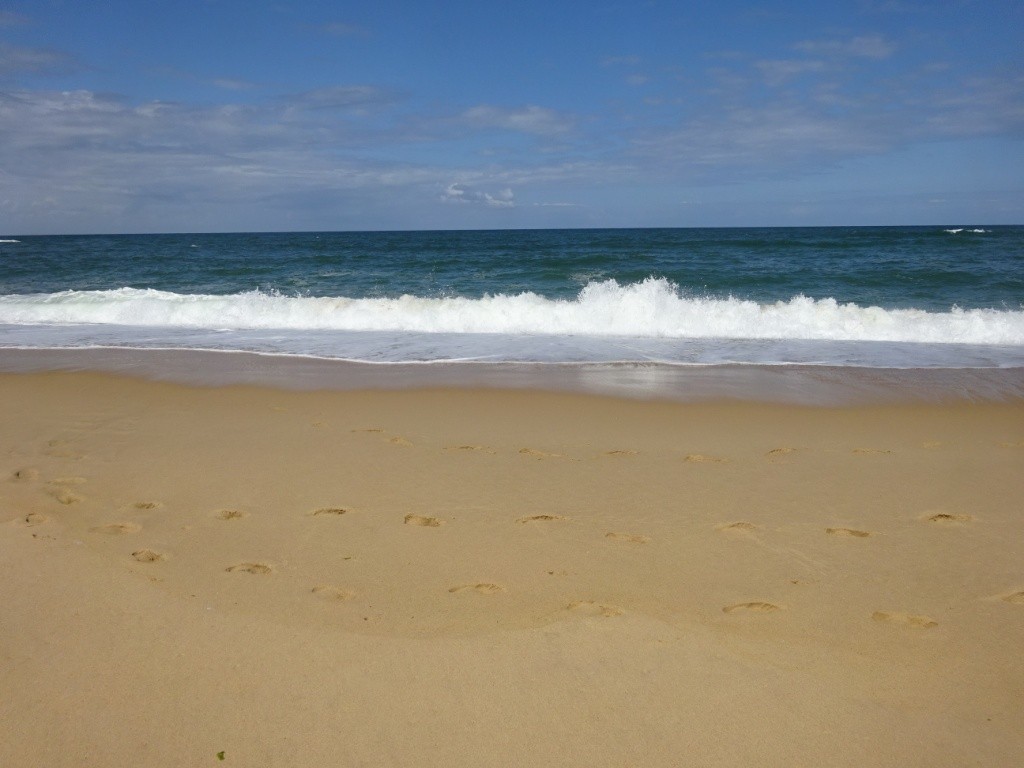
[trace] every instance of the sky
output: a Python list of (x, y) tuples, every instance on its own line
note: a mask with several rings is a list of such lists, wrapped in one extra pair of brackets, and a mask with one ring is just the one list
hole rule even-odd
[(1017, 0), (848, 0), (844, 2), (646, 2), (642, 0), (377, 2), (218, 0), (0, 0), (0, 234), (597, 227), (653, 227), (1024, 223), (1024, 4)]

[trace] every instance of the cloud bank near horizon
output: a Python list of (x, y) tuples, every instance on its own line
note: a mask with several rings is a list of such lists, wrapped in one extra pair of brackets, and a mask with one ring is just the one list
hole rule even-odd
[[(504, 88), (499, 66), (486, 100), (430, 88), (415, 78), (346, 79), (334, 71), (286, 87), (253, 72), (183, 71), (173, 62), (128, 88), (104, 90), (104, 62), (86, 52), (0, 40), (0, 219), (9, 233), (285, 229), (374, 229), (536, 226), (896, 223), (885, 216), (920, 221), (989, 214), (988, 223), (1019, 222), (1024, 211), (1024, 77), (1019, 66), (966, 67), (890, 30), (814, 36), (797, 27), (754, 50), (705, 49), (676, 62), (659, 51), (624, 54), (611, 49), (573, 60), (576, 90), (554, 82)], [(315, 28), (334, 44), (377, 45), (384, 35), (361, 22), (325, 21)], [(0, 37), (13, 30), (46, 38), (48, 21), (25, 12), (0, 12)], [(180, 90), (175, 99), (152, 97), (161, 90)], [(551, 81), (558, 81), (560, 60), (551, 61)]]

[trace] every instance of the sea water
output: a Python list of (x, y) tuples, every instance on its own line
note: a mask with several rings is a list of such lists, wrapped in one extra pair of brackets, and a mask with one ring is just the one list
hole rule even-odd
[(95, 236), (3, 236), (0, 240), (0, 348), (41, 349), (110, 348), (232, 351), (384, 364), (467, 363), (498, 365), (639, 365), (677, 368), (721, 365), (808, 366), (884, 369), (1024, 369), (1024, 227), (951, 224), (913, 227), (866, 227), (198, 234)]

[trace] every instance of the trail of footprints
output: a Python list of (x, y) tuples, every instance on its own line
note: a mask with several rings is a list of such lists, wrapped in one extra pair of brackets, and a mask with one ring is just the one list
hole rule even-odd
[[(938, 622), (927, 616), (897, 611), (879, 611), (871, 615), (873, 621), (915, 629), (928, 629), (938, 626)], [(619, 606), (592, 600), (578, 600), (565, 605), (565, 610), (583, 616), (610, 618), (623, 615), (626, 611)], [(770, 614), (785, 610), (785, 606), (776, 603), (758, 600), (730, 604), (721, 609), (726, 615), (747, 615)], [(452, 594), (495, 595), (506, 591), (506, 586), (492, 582), (473, 582), (452, 586), (447, 591)], [(317, 585), (310, 590), (314, 596), (327, 602), (348, 602), (357, 595), (353, 590), (333, 585)], [(922, 522), (939, 525), (960, 524), (974, 520), (970, 515), (930, 511), (919, 518)], [(226, 567), (225, 572), (264, 576), (274, 573), (274, 566), (259, 562), (242, 562)], [(438, 528), (446, 524), (444, 519), (409, 513), (403, 519), (403, 524), (418, 527)], [(717, 530), (727, 533), (751, 534), (761, 529), (756, 524), (743, 520), (717, 525)], [(117, 534), (135, 533), (142, 529), (135, 523), (113, 523), (91, 529), (96, 533)], [(521, 525), (550, 523), (571, 520), (561, 515), (542, 513), (518, 518), (515, 522)], [(867, 538), (874, 536), (873, 532), (844, 527), (828, 527), (823, 531), (831, 537)], [(605, 539), (632, 544), (646, 544), (651, 540), (647, 535), (612, 531), (605, 534)], [(132, 558), (141, 563), (157, 563), (167, 560), (165, 555), (149, 549), (132, 551)], [(352, 512), (348, 507), (321, 507), (307, 513), (313, 517), (341, 517)], [(248, 516), (246, 512), (234, 509), (220, 509), (214, 515), (223, 520), (236, 520)], [(1024, 590), (998, 596), (1004, 602), (1024, 605)], [(47, 520), (40, 513), (31, 513), (24, 518), (25, 525), (39, 525)], [(137, 509), (153, 509), (162, 506), (157, 502), (139, 502), (132, 506)]]
[[(939, 623), (927, 616), (898, 611), (878, 610), (870, 616), (874, 621), (913, 629), (931, 629)], [(84, 495), (72, 489), (86, 482), (84, 477), (62, 477), (48, 483), (50, 495), (62, 506), (70, 506), (84, 501)], [(592, 600), (576, 600), (565, 606), (566, 611), (584, 616), (610, 618), (623, 615), (626, 611), (619, 606)], [(725, 605), (721, 610), (725, 615), (754, 615), (773, 614), (785, 610), (785, 606), (766, 601), (756, 600)], [(973, 522), (975, 518), (968, 514), (932, 510), (917, 518), (921, 523), (939, 527), (957, 527)], [(354, 599), (357, 593), (344, 587), (319, 583), (309, 591), (313, 596), (326, 602), (343, 603)], [(492, 582), (472, 582), (452, 586), (447, 591), (453, 595), (470, 594), (486, 596), (497, 595), (506, 591), (506, 586)], [(140, 533), (142, 526), (129, 520), (93, 526), (90, 531), (99, 535), (118, 536)], [(227, 566), (225, 572), (270, 577), (276, 569), (268, 563), (244, 561)], [(740, 520), (717, 525), (717, 531), (751, 537), (762, 530), (756, 523)], [(642, 545), (651, 542), (650, 537), (639, 533), (608, 531), (604, 535), (605, 540), (628, 545)], [(443, 518), (411, 513), (403, 517), (403, 525), (425, 528), (439, 528), (447, 524)], [(523, 526), (567, 522), (571, 519), (558, 514), (541, 513), (519, 517), (515, 522)], [(866, 539), (875, 536), (875, 532), (839, 526), (824, 528), (825, 535), (837, 538)], [(168, 560), (166, 554), (147, 548), (131, 551), (131, 559), (144, 564), (157, 564)], [(731, 463), (730, 458), (691, 452), (682, 457), (683, 463), (721, 465)], [(329, 506), (314, 509), (306, 514), (315, 518), (338, 518), (350, 515), (353, 511), (348, 507)], [(497, 452), (489, 446), (472, 444), (443, 446), (445, 452), (493, 455)], [(383, 436), (389, 445), (410, 448), (415, 444), (401, 436), (386, 437), (385, 430), (377, 427), (351, 430)], [(31, 466), (14, 471), (10, 478), (11, 482), (32, 483), (39, 480), (39, 471)], [(543, 460), (568, 458), (562, 454), (525, 447), (517, 452), (525, 457)], [(62, 441), (50, 441), (45, 455), (67, 458), (79, 458), (78, 454), (67, 449)], [(232, 508), (214, 510), (213, 517), (225, 521), (237, 521), (248, 517), (248, 512)], [(783, 445), (766, 452), (763, 457), (773, 462), (790, 456), (801, 449)], [(30, 512), (18, 520), (25, 527), (36, 527), (49, 522), (49, 516), (39, 512)], [(994, 598), (1014, 605), (1024, 605), (1024, 589), (999, 595)], [(892, 454), (892, 450), (872, 448), (853, 448), (851, 453), (862, 456), (881, 456)], [(155, 510), (164, 506), (158, 501), (144, 500), (131, 504), (132, 509), (140, 511)], [(639, 452), (634, 450), (608, 450), (597, 457), (621, 458), (637, 456)], [(926, 443), (923, 448), (939, 447), (939, 443)]]

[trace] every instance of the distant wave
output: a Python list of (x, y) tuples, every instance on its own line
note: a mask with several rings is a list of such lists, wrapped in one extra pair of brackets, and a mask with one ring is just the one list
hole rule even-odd
[(662, 278), (649, 278), (641, 282), (622, 285), (613, 280), (589, 283), (572, 300), (550, 299), (531, 293), (487, 295), (481, 298), (427, 298), (408, 295), (394, 298), (290, 297), (257, 290), (233, 295), (185, 295), (149, 289), (124, 288), (104, 291), (65, 291), (56, 293), (0, 296), (0, 324), (17, 325), (94, 324), (197, 329), (263, 329), (579, 335), (696, 339), (790, 339), (1024, 345), (1024, 310), (969, 309), (935, 313), (916, 309), (885, 309), (801, 296), (766, 304), (733, 298), (684, 296), (673, 283)]
[(0, 244), (7, 243), (19, 243), (22, 242), (16, 239), (0, 239)]
[(969, 228), (952, 228), (942, 230), (947, 233), (954, 234), (958, 234), (962, 232), (975, 233), (981, 234), (982, 233), (989, 233), (992, 231), (979, 228), (967, 229)]

